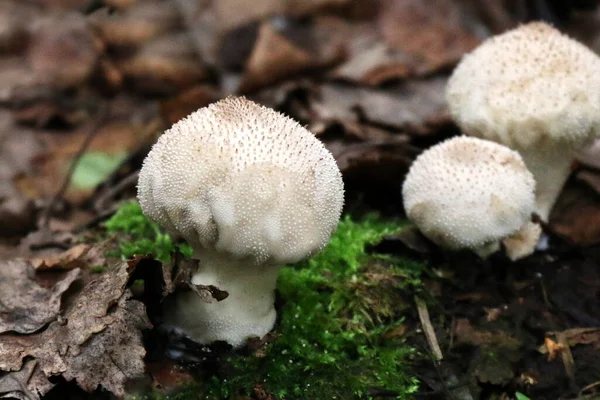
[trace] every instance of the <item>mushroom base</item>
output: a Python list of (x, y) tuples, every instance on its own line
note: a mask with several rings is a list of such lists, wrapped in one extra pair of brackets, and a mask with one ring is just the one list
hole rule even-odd
[(570, 173), (571, 167), (574, 157), (574, 152), (566, 145), (561, 146), (548, 146), (544, 147), (540, 146), (529, 149), (525, 149), (517, 148), (528, 168), (533, 175), (536, 181), (536, 212), (542, 220), (547, 222), (553, 207)]
[(192, 276), (192, 283), (198, 285), (212, 285), (228, 293), (228, 297), (220, 301), (206, 302), (193, 292), (178, 293), (165, 304), (163, 311), (164, 321), (167, 326), (201, 344), (207, 344), (220, 340), (225, 341), (235, 347), (240, 347), (245, 343), (247, 338), (255, 336), (262, 337), (273, 328), (276, 317), (274, 305), (274, 292), (280, 266), (254, 265), (247, 261), (233, 260), (217, 253), (203, 253), (195, 254), (200, 261), (199, 271)]

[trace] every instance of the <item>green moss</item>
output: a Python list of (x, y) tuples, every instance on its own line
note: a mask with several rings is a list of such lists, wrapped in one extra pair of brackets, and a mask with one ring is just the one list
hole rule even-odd
[[(202, 391), (195, 384), (193, 390), (169, 395), (170, 398), (236, 399), (240, 394), (249, 395), (258, 387), (280, 399), (330, 399), (371, 398), (374, 390), (380, 389), (395, 393), (397, 398), (408, 398), (417, 388), (417, 380), (408, 372), (408, 365), (414, 352), (401, 338), (403, 317), (414, 289), (420, 286), (419, 276), (423, 266), (417, 263), (378, 254), (367, 254), (367, 246), (378, 242), (386, 235), (399, 231), (403, 226), (396, 221), (384, 221), (374, 215), (357, 222), (348, 217), (343, 218), (326, 248), (311, 259), (293, 266), (287, 266), (281, 271), (277, 286), (281, 305), (274, 334), (278, 338), (254, 355), (232, 354), (227, 359), (226, 377), (214, 377), (208, 382), (199, 382)], [(165, 260), (174, 247), (171, 239), (145, 218), (137, 204), (131, 203), (123, 206), (105, 225), (110, 233), (123, 232), (131, 236), (132, 242), (121, 244), (121, 251), (126, 257), (136, 253), (153, 253), (157, 258)], [(154, 394), (150, 397), (158, 398), (162, 395)]]
[(392, 333), (402, 322), (402, 314), (406, 306), (403, 298), (407, 288), (418, 284), (420, 266), (399, 259), (367, 254), (364, 247), (379, 241), (385, 235), (400, 230), (399, 224), (384, 222), (372, 216), (358, 223), (346, 217), (342, 221), (326, 249), (311, 259), (298, 265), (284, 268), (280, 274), (277, 287), (283, 303), (275, 333), (279, 336), (260, 357), (235, 355), (229, 359), (233, 369), (225, 381), (214, 378), (207, 397), (236, 398), (237, 393), (249, 394), (257, 383), (277, 398), (298, 399), (328, 399), (369, 398), (370, 389), (383, 389), (397, 393), (397, 398), (405, 398), (416, 390), (417, 382), (407, 371), (407, 363), (414, 351)]
[(97, 265), (99, 266), (94, 266), (90, 267), (90, 271), (93, 273), (98, 273), (98, 274), (102, 273), (106, 271), (106, 267), (105, 266)]
[[(171, 237), (165, 233), (153, 222), (143, 215), (140, 205), (136, 202), (130, 202), (122, 205), (119, 209), (110, 219), (105, 222), (105, 227), (108, 234), (128, 234), (129, 240), (119, 240), (120, 255), (125, 258), (131, 257), (136, 254), (153, 254), (155, 258), (165, 262), (170, 261), (170, 255), (175, 249), (175, 245)], [(190, 246), (186, 244), (182, 244), (178, 246), (183, 254), (187, 257), (191, 257), (193, 252)]]

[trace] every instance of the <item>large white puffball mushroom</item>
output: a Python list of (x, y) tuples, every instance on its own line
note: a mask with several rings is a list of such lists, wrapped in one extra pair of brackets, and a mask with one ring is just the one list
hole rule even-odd
[(570, 172), (570, 167), (575, 151), (600, 136), (600, 58), (585, 46), (571, 39), (545, 23), (533, 22), (489, 39), (463, 58), (452, 74), (447, 86), (446, 99), (453, 118), (465, 134), (495, 141), (517, 150), (537, 180), (536, 211), (543, 220), (548, 220), (550, 212)]
[(161, 136), (144, 161), (138, 184), (138, 196), (143, 212), (169, 232), (183, 237), (195, 250), (195, 256), (200, 262), (199, 271), (192, 277), (192, 284), (213, 285), (230, 294), (225, 300), (207, 304), (191, 292), (179, 295), (167, 312), (168, 322), (197, 342), (204, 344), (217, 340), (223, 340), (240, 347), (248, 336), (263, 336), (271, 330), (275, 321), (274, 290), (280, 265), (296, 262), (313, 254), (323, 248), (336, 228), (343, 205), (343, 184), (340, 172), (332, 155), (313, 134), (288, 117), (243, 98), (230, 97), (195, 112), (174, 125)]
[[(535, 202), (535, 181), (517, 152), (496, 143), (476, 138), (460, 136), (445, 141), (428, 149), (419, 156), (411, 166), (402, 188), (404, 207), (408, 216), (424, 235), (440, 246), (451, 249), (470, 249), (485, 257), (499, 248), (499, 241), (521, 233), (521, 229), (539, 235), (540, 231), (529, 225)], [(510, 251), (519, 258), (532, 253), (537, 240), (530, 242), (515, 239)]]

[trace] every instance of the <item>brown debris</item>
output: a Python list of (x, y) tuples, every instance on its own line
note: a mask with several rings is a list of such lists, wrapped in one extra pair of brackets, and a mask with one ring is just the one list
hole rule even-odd
[(410, 57), (410, 64), (418, 75), (427, 74), (456, 63), (464, 53), (471, 51), (480, 41), (466, 24), (466, 18), (467, 11), (464, 6), (453, 0), (405, 0), (401, 1), (383, 0), (378, 22), (383, 39), (389, 48), (401, 51)]
[(319, 95), (312, 104), (314, 114), (322, 119), (328, 120), (333, 119), (337, 120), (358, 119), (360, 114), (367, 122), (395, 130), (406, 130), (412, 134), (424, 135), (429, 133), (441, 125), (449, 123), (445, 102), (440, 93), (444, 92), (446, 81), (445, 77), (416, 81), (411, 81), (407, 83), (384, 89), (359, 88), (336, 84), (326, 84), (320, 87)]
[(9, 261), (0, 265), (0, 315), (0, 334), (9, 331), (25, 334), (37, 331), (50, 322), (56, 319), (61, 309), (61, 299), (64, 292), (68, 290), (72, 283), (80, 277), (80, 269), (75, 269), (61, 275), (59, 279), (53, 279), (54, 282), (47, 282), (43, 285), (36, 281), (36, 277), (32, 265), (24, 261)]
[(122, 72), (125, 79), (131, 80), (139, 91), (152, 93), (168, 93), (190, 87), (207, 77), (207, 73), (202, 62), (198, 59), (196, 51), (187, 35), (179, 34), (166, 35), (145, 44), (131, 57), (118, 63), (118, 67)]
[(129, 47), (136, 47), (177, 28), (181, 26), (180, 16), (177, 9), (169, 2), (157, 1), (153, 0), (151, 1), (135, 1), (131, 7), (122, 7), (124, 11), (119, 11), (111, 15), (98, 15), (92, 20), (106, 44), (110, 46)]
[(41, 258), (36, 258), (30, 261), (37, 271), (50, 270), (68, 270), (76, 268), (83, 268), (93, 266), (101, 266), (105, 264), (105, 259), (103, 254), (104, 250), (103, 246), (87, 244), (79, 244), (61, 253), (51, 255)]
[[(100, 386), (120, 397), (125, 396), (125, 382), (143, 376), (145, 351), (141, 339), (141, 330), (151, 328), (143, 304), (130, 298), (130, 294), (126, 286), (129, 280), (130, 268), (126, 263), (122, 263), (114, 270), (91, 282), (79, 292), (62, 318), (51, 323), (45, 331), (25, 336), (19, 336), (8, 333), (0, 334), (0, 371), (9, 372), (3, 377), (7, 379), (0, 388), (0, 394), (14, 391), (14, 381), (20, 381), (24, 383), (17, 392), (23, 397), (38, 399), (53, 386), (47, 379), (53, 376), (60, 375), (68, 381), (75, 380), (79, 386), (88, 391), (93, 391)], [(28, 368), (33, 359), (46, 379), (30, 379), (24, 382), (29, 374), (18, 372)], [(27, 357), (31, 357), (27, 364), (23, 363)]]
[(340, 49), (333, 48), (326, 52), (315, 53), (296, 45), (286, 38), (283, 33), (279, 32), (274, 22), (265, 22), (260, 26), (257, 39), (252, 52), (247, 62), (243, 78), (238, 91), (244, 93), (261, 87), (266, 86), (304, 71), (312, 70), (323, 67), (335, 62), (341, 56)]
[(60, 13), (47, 15), (34, 21), (31, 34), (31, 43), (27, 53), (30, 64), (35, 75), (39, 77), (39, 81), (60, 88), (65, 88), (77, 86), (87, 81), (95, 67), (99, 56), (99, 49), (96, 44), (95, 38), (84, 16), (78, 13)]

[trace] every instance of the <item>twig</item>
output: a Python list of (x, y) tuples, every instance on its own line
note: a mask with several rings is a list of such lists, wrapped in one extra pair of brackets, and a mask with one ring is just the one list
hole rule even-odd
[(50, 218), (57, 203), (61, 199), (68, 188), (72, 178), (72, 176), (81, 158), (89, 146), (102, 125), (103, 120), (104, 121), (108, 111), (107, 105), (105, 103), (101, 108), (95, 122), (88, 132), (82, 144), (75, 155), (61, 185), (44, 210), (41, 216), (40, 223), (42, 229), (48, 228), (49, 224)]
[(425, 303), (422, 299), (415, 295), (415, 302), (417, 306), (418, 310), (420, 321), (428, 343), (434, 356), (436, 361), (443, 360), (443, 355), (440, 347), (433, 327), (431, 323), (427, 307)]

